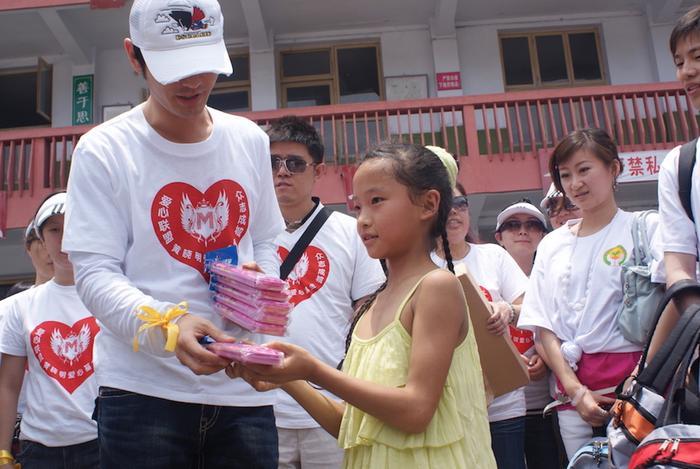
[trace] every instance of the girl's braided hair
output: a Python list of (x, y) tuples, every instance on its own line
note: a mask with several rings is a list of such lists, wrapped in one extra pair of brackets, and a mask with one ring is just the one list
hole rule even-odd
[[(452, 208), (453, 188), (450, 182), (447, 170), (439, 157), (427, 148), (418, 145), (408, 144), (389, 143), (377, 146), (366, 154), (361, 164), (367, 161), (381, 158), (391, 161), (396, 180), (408, 188), (410, 197), (416, 197), (430, 190), (437, 190), (440, 195), (440, 201), (437, 216), (429, 234), (432, 240), (441, 238), (448, 269), (454, 273), (454, 268), (446, 231), (446, 224), (448, 216)], [(358, 310), (350, 326), (346, 339), (345, 354), (347, 354), (352, 338), (353, 332), (359, 320), (369, 309), (376, 299), (379, 293), (385, 289), (387, 285), (386, 280), (363, 304)], [(338, 369), (342, 368), (344, 359), (338, 364)]]

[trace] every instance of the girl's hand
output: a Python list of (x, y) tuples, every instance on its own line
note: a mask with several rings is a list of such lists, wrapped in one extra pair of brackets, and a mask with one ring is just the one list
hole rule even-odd
[(503, 335), (507, 333), (511, 311), (506, 302), (492, 302), (490, 304), (492, 308), (492, 314), (487, 323), (487, 328), (488, 332), (494, 335)]
[(611, 398), (603, 396), (595, 395), (589, 390), (586, 390), (583, 396), (576, 406), (577, 411), (584, 421), (594, 427), (599, 427), (605, 425), (610, 417), (610, 413), (601, 407), (600, 404), (609, 405), (614, 404), (615, 400)]
[(270, 384), (282, 384), (290, 381), (301, 380), (311, 380), (317, 365), (317, 360), (304, 349), (295, 345), (281, 342), (273, 342), (265, 345), (271, 348), (281, 351), (285, 354), (284, 362), (279, 366), (261, 365), (248, 364), (250, 365), (240, 366), (244, 369), (244, 373), (233, 371), (234, 375), (242, 376), (247, 382), (264, 382)]
[(242, 378), (258, 392), (266, 392), (280, 387), (281, 385), (258, 379), (242, 365), (234, 362), (229, 365), (225, 370), (226, 375), (230, 377), (231, 379)]

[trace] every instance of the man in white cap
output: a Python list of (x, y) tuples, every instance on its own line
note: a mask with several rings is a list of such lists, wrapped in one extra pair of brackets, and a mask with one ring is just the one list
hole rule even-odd
[(243, 264), (255, 261), (264, 271), (276, 273), (275, 237), (285, 228), (273, 190), (268, 138), (254, 122), (205, 107), (218, 74), (231, 74), (231, 65), (223, 40), (223, 16), (216, 0), (135, 0), (130, 13), (130, 36), (123, 44), (133, 70), (144, 75), (151, 95), (145, 103), (83, 135), (74, 152), (68, 188), (69, 204), (64, 245), (76, 267), (76, 283), (82, 300), (104, 326), (102, 340), (96, 349), (101, 359), (97, 377), (100, 388), (96, 414), (100, 436), (101, 467), (107, 469), (132, 464), (140, 468), (276, 468), (278, 450), (273, 408), (275, 393), (257, 393), (242, 380), (231, 381), (221, 371), (229, 363), (199, 345), (198, 340), (207, 335), (218, 341), (230, 341), (234, 337), (260, 343), (266, 339), (245, 332), (214, 313), (204, 260), (215, 256)]
[(562, 226), (568, 221), (574, 219), (578, 219), (582, 217), (581, 211), (578, 207), (571, 203), (569, 199), (556, 189), (552, 182), (545, 198), (540, 203), (541, 209), (546, 212), (552, 227), (556, 229)]

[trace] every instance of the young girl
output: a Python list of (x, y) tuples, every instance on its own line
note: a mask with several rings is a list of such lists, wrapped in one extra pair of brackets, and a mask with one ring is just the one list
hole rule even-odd
[(14, 457), (10, 452), (18, 398), (23, 381), (26, 380), (26, 406), (21, 424), (21, 451), (16, 456), (23, 468), (96, 469), (99, 465), (96, 424), (91, 417), (97, 392), (92, 351), (95, 338), (99, 330), (95, 318), (88, 312), (76, 293), (72, 266), (66, 254), (61, 251), (66, 194), (58, 193), (51, 196), (41, 205), (34, 219), (37, 235), (42, 240), (53, 263), (55, 277), (47, 282), (17, 295), (2, 313), (4, 317), (0, 340), (1, 359), (0, 364), (0, 469), (14, 467)]
[[(466, 193), (462, 185), (456, 184), (452, 206), (447, 220), (446, 231), (450, 251), (454, 258), (454, 263), (464, 265), (477, 282), (491, 304), (494, 313), (488, 322), (488, 330), (497, 336), (510, 333), (517, 348), (524, 346), (520, 341), (526, 339), (531, 343), (531, 334), (515, 329), (514, 325), (527, 284), (527, 278), (510, 255), (499, 246), (494, 244), (477, 244), (470, 241), (470, 217)], [(526, 406), (524, 388), (521, 388), (498, 397), (491, 402), (488, 409), (492, 447), (499, 469), (525, 469), (524, 443)], [(438, 243), (436, 251), (432, 253), (432, 261), (440, 267), (447, 267), (446, 252)]]
[[(621, 266), (631, 256), (634, 245), (631, 231), (634, 214), (618, 209), (615, 199), (616, 180), (623, 168), (615, 145), (605, 131), (597, 129), (584, 129), (572, 132), (557, 145), (550, 159), (549, 168), (556, 187), (581, 209), (583, 219), (573, 220), (546, 236), (540, 243), (518, 326), (535, 331), (545, 351), (545, 358), (557, 379), (558, 399), (568, 404), (557, 407), (560, 431), (569, 458), (596, 433), (602, 433), (609, 417), (607, 408), (614, 402), (612, 389), (633, 370), (640, 356), (640, 347), (627, 341), (616, 326), (616, 315), (622, 299)], [(649, 235), (650, 239), (656, 226), (651, 226)]]
[[(495, 463), (491, 452), (483, 384), (477, 349), (461, 287), (454, 275), (435, 266), (429, 258), (434, 240), (438, 236), (446, 246), (445, 223), (452, 204), (452, 193), (457, 171), (454, 159), (415, 145), (383, 145), (368, 154), (354, 176), (355, 199), (359, 207), (358, 231), (371, 257), (386, 259), (389, 279), (360, 309), (349, 333), (349, 348), (341, 372), (324, 364), (300, 348), (290, 344), (274, 343), (270, 345), (284, 352), (286, 357), (282, 367), (235, 366), (227, 371), (231, 377), (242, 375), (259, 390), (269, 389), (273, 383), (287, 383), (282, 387), (303, 406), (327, 431), (336, 436), (345, 451), (344, 468), (495, 468)], [(318, 392), (306, 381), (326, 389), (343, 399), (344, 403), (331, 401)]]

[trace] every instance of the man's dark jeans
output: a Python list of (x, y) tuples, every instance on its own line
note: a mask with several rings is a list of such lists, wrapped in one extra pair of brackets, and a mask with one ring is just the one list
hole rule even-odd
[(93, 440), (80, 444), (58, 447), (48, 447), (36, 442), (26, 440), (22, 440), (20, 445), (21, 449), (17, 456), (17, 461), (21, 464), (22, 468), (31, 469), (99, 469), (99, 452), (97, 440)]
[(526, 416), (525, 433), (525, 452), (528, 469), (559, 469), (566, 467), (566, 457), (555, 422), (556, 412), (551, 412), (543, 416), (541, 410)]
[(137, 469), (169, 469), (173, 468), (194, 469), (276, 469), (278, 461), (278, 441), (274, 415), (272, 406), (252, 407), (232, 407), (182, 403), (111, 388), (101, 387), (97, 401), (96, 414), (100, 448), (100, 464), (102, 469), (122, 469), (126, 467)]

